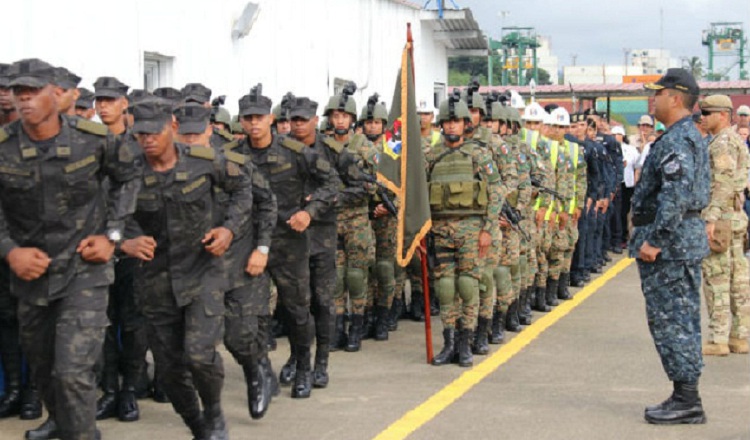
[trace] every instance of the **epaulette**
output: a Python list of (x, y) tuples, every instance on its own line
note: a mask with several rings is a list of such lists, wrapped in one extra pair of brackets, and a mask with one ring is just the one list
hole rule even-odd
[(238, 164), (243, 165), (246, 163), (247, 159), (245, 155), (231, 151), (225, 151), (224, 153), (225, 157), (230, 161)]
[(189, 149), (188, 154), (190, 157), (194, 157), (209, 160), (214, 160), (216, 155), (215, 151), (211, 148), (204, 147), (200, 146), (190, 146)]
[(286, 137), (281, 141), (281, 145), (297, 153), (302, 153), (305, 147), (307, 147), (303, 143), (288, 137)]
[(232, 134), (227, 131), (223, 129), (217, 129), (216, 132), (218, 134), (222, 137), (228, 141), (230, 141), (234, 140), (234, 138)]
[(323, 142), (338, 154), (340, 154), (343, 150), (343, 145), (331, 137), (328, 137), (323, 140)]
[(225, 152), (228, 152), (233, 150), (239, 146), (239, 140), (233, 140), (233, 141), (223, 145), (222, 148)]
[(108, 128), (103, 124), (91, 121), (84, 118), (76, 118), (75, 124), (75, 128), (82, 131), (93, 134), (101, 136), (107, 136), (109, 132)]

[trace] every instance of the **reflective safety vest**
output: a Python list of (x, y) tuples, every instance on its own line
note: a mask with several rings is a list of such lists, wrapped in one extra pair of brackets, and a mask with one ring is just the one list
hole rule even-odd
[(432, 216), (473, 215), (486, 215), (489, 200), (487, 183), (476, 174), (472, 153), (475, 145), (469, 144), (458, 148), (440, 152), (435, 162), (432, 163), (429, 178), (429, 199)]
[[(552, 173), (556, 172), (557, 168), (559, 148), (559, 141), (550, 140), (550, 157), (552, 168)], [(557, 200), (553, 197), (547, 211), (545, 215), (545, 220), (549, 220), (554, 209), (555, 204)]]
[(569, 213), (572, 215), (575, 211), (577, 207), (577, 198), (576, 194), (577, 190), (577, 175), (579, 156), (579, 144), (565, 140), (565, 142), (568, 146), (572, 158), (573, 166), (573, 194), (570, 202)]
[[(540, 134), (538, 131), (532, 130), (526, 128), (522, 128), (520, 132), (521, 141), (528, 144), (534, 152), (538, 152), (537, 148), (540, 136)], [(533, 210), (537, 212), (540, 208), (542, 203), (542, 199), (539, 195), (536, 199)]]
[(439, 131), (437, 131), (433, 130), (432, 132), (430, 144), (432, 148), (433, 147), (439, 143), (441, 139), (441, 135)]

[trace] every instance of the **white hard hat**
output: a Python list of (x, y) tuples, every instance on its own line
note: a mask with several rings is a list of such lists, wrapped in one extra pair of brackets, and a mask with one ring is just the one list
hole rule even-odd
[(418, 113), (434, 113), (435, 108), (431, 105), (429, 100), (423, 99), (418, 101), (417, 112)]
[(546, 125), (552, 125), (552, 118), (550, 114), (545, 111), (543, 115), (543, 124)]
[(510, 90), (511, 99), (510, 100), (510, 106), (517, 109), (524, 109), (526, 105), (523, 99), (520, 94), (514, 90)]
[(563, 126), (570, 126), (570, 116), (567, 110), (562, 107), (558, 107), (552, 111), (550, 115), (551, 117), (550, 125)]
[(533, 102), (525, 108), (523, 113), (522, 120), (526, 121), (537, 122), (544, 122), (544, 116), (546, 113), (540, 104)]
[(615, 135), (617, 134), (625, 136), (625, 131), (623, 126), (618, 126), (620, 125), (612, 127), (611, 132), (614, 136)]

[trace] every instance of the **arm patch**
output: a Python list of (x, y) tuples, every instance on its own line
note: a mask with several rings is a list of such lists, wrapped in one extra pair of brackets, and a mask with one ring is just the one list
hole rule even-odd
[(101, 136), (108, 136), (109, 132), (108, 128), (103, 124), (98, 123), (82, 118), (77, 118), (77, 121), (75, 127), (81, 131)]
[(196, 146), (190, 146), (188, 154), (190, 157), (194, 157), (203, 159), (208, 160), (215, 160), (216, 155), (215, 151), (211, 148)]

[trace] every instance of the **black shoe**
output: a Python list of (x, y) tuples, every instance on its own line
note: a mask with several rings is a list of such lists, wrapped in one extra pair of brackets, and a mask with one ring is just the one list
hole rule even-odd
[(96, 401), (96, 420), (103, 420), (116, 417), (118, 416), (118, 393), (111, 391), (107, 391)]
[(593, 267), (591, 272), (597, 274), (601, 274), (602, 272), (602, 266), (598, 264)]
[(570, 274), (567, 272), (561, 273), (560, 278), (558, 283), (557, 298), (561, 300), (569, 300), (573, 297), (568, 289), (570, 282)]
[(21, 390), (17, 387), (12, 388), (8, 387), (6, 390), (5, 394), (0, 401), (0, 418), (6, 418), (20, 414), (21, 410)]
[(347, 343), (344, 349), (347, 352), (356, 352), (360, 350), (361, 346), (361, 341), (362, 329), (364, 320), (364, 316), (360, 314), (352, 314), (351, 325), (349, 329)]
[(619, 246), (614, 246), (609, 250), (612, 252), (619, 255), (623, 253), (623, 251), (621, 247)]
[(327, 359), (325, 362), (316, 360), (313, 371), (312, 376), (312, 381), (313, 387), (318, 388), (326, 388), (329, 382), (329, 376), (327, 372)]
[(374, 339), (377, 341), (387, 341), (389, 337), (388, 333), (388, 329), (389, 311), (387, 307), (383, 306), (377, 306), (376, 311), (375, 331), (375, 335)]
[(593, 270), (592, 271), (588, 271), (584, 272), (584, 274), (582, 278), (585, 284), (591, 281), (591, 273)]
[(118, 400), (117, 417), (122, 422), (131, 422), (139, 420), (139, 407), (135, 395), (134, 388), (130, 387), (120, 392)]
[(208, 440), (229, 440), (229, 437), (224, 416), (219, 403), (214, 403), (205, 405), (204, 414), (206, 438)]
[(163, 388), (160, 380), (155, 377), (153, 381), (153, 395), (152, 400), (158, 403), (170, 403), (170, 399)]
[(451, 328), (447, 328), (443, 330), (444, 344), (443, 348), (439, 354), (434, 357), (432, 361), (432, 365), (436, 366), (440, 366), (449, 364), (452, 360), (455, 352), (455, 330)]
[(280, 389), (278, 379), (274, 371), (273, 370), (271, 362), (267, 355), (261, 359), (260, 363), (263, 367), (262, 371), (265, 376), (265, 380), (268, 382), (271, 396), (275, 397), (280, 395)]
[(424, 296), (423, 292), (419, 291), (413, 291), (411, 296), (410, 315), (411, 319), (416, 322), (421, 322), (425, 320), (424, 307)]
[(60, 438), (56, 423), (53, 419), (49, 418), (35, 429), (26, 431), (25, 434), (25, 439), (30, 440), (41, 440), (56, 439)]
[(577, 288), (583, 287), (585, 283), (583, 277), (575, 275), (571, 275), (569, 285), (572, 287), (579, 287)]
[(679, 424), (702, 424), (706, 422), (706, 417), (698, 391), (698, 384), (694, 383), (690, 384), (682, 382), (675, 382), (673, 395), (663, 403), (654, 407), (647, 408), (645, 414), (646, 421), (653, 424), (662, 424), (666, 425)]
[(608, 263), (612, 261), (612, 258), (607, 254), (609, 253), (605, 252), (603, 254), (603, 258), (606, 263)]
[(38, 390), (34, 384), (28, 385), (27, 383), (27, 387), (22, 390), (21, 395), (20, 420), (34, 420), (42, 417), (43, 406), (39, 394)]
[(534, 294), (533, 309), (540, 312), (549, 312), (550, 310), (546, 303), (545, 292), (546, 287), (534, 287)]
[(294, 347), (292, 347), (292, 352), (289, 358), (286, 363), (282, 367), (279, 376), (279, 382), (281, 386), (290, 386), (295, 379), (296, 375), (296, 368), (297, 360), (294, 351)]
[(557, 299), (557, 293), (559, 280), (555, 280), (549, 277), (547, 280), (546, 292), (545, 297), (546, 295), (546, 304), (551, 307), (555, 307), (555, 306), (559, 305), (559, 301)]
[(371, 339), (375, 337), (375, 318), (372, 307), (365, 307), (364, 320), (361, 339)]
[(310, 360), (310, 347), (299, 346), (295, 347), (296, 365), (296, 373), (291, 394), (292, 398), (309, 398), (312, 390), (312, 380)]
[(487, 355), (490, 351), (488, 338), (489, 334), (489, 330), (490, 320), (486, 318), (479, 317), (477, 327), (474, 338), (473, 337), (472, 353), (476, 355)]
[(472, 332), (468, 329), (462, 329), (459, 334), (458, 343), (459, 365), (461, 367), (471, 367), (473, 364), (473, 357), (470, 345), (471, 336)]
[(529, 325), (532, 323), (531, 304), (530, 297), (532, 293), (532, 287), (527, 287), (529, 288), (522, 289), (520, 297), (519, 296), (518, 313), (519, 323), (522, 325)]
[(489, 341), (490, 344), (501, 344), (504, 340), (504, 332), (505, 322), (504, 314), (497, 310), (495, 310), (493, 316), (491, 327), (491, 333)]
[(398, 320), (402, 313), (403, 306), (403, 302), (400, 297), (394, 297), (391, 308), (389, 312), (388, 319), (388, 331), (396, 331), (398, 328)]
[(247, 388), (248, 408), (251, 418), (255, 420), (260, 419), (265, 415), (271, 400), (270, 381), (267, 380), (267, 374), (263, 365), (260, 362), (257, 366), (247, 365), (243, 366), (244, 375)]
[(505, 324), (505, 330), (512, 332), (520, 332), (522, 329), (518, 317), (518, 300), (514, 300), (510, 305), (507, 312)]
[(195, 418), (190, 420), (183, 418), (184, 422), (190, 430), (193, 436), (193, 440), (206, 440), (206, 427), (204, 419), (202, 414), (199, 414), (199, 416)]
[(347, 341), (348, 337), (345, 331), (344, 318), (344, 313), (335, 315), (334, 335), (331, 340), (329, 351), (337, 351), (345, 348)]

